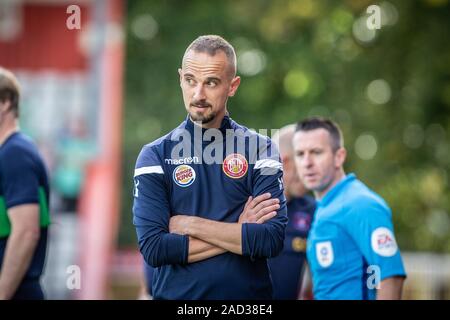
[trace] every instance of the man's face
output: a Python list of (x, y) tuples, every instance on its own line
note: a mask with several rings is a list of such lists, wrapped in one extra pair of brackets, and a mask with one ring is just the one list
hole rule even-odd
[(300, 179), (296, 169), (293, 155), (289, 154), (290, 155), (282, 155), (283, 169), (283, 177), (284, 187), (286, 194), (290, 197), (299, 197), (303, 195), (306, 191)]
[(190, 50), (185, 56), (183, 62), (183, 67), (179, 69), (180, 79), (180, 83), (182, 90), (185, 107), (192, 120), (202, 122), (203, 126), (209, 128), (218, 128), (226, 111), (226, 105), (227, 99), (235, 94), (240, 82), (240, 78), (232, 76), (226, 54), (222, 51), (218, 50), (214, 56), (211, 56), (207, 53)]
[(337, 174), (342, 167), (345, 157), (345, 150), (342, 148), (333, 153), (331, 136), (327, 130), (320, 128), (315, 130), (305, 131), (299, 131), (295, 133), (293, 141), (294, 145), (295, 161), (299, 176), (306, 188), (318, 193), (325, 193), (335, 180)]

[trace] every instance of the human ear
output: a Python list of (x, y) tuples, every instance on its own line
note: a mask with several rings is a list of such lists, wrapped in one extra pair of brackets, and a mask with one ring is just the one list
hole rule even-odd
[(228, 95), (229, 97), (233, 97), (235, 94), (240, 84), (241, 77), (237, 76), (233, 78), (230, 85), (230, 89)]
[(336, 167), (342, 167), (345, 161), (347, 153), (345, 148), (342, 147), (338, 149), (335, 154), (335, 163)]

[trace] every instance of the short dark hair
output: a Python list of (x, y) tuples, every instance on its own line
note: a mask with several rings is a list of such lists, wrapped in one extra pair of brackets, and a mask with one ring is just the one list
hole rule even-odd
[(332, 148), (334, 152), (336, 151), (344, 145), (344, 141), (341, 129), (335, 122), (329, 119), (324, 118), (320, 117), (312, 117), (299, 121), (296, 125), (295, 132), (302, 131), (311, 131), (317, 129), (325, 129), (330, 134), (331, 140)]
[(14, 112), (14, 113), (17, 118), (19, 114), (19, 110), (20, 88), (19, 83), (17, 79), (12, 72), (0, 66), (0, 101), (3, 102), (10, 101), (11, 107), (10, 105), (10, 110)]
[(233, 77), (236, 73), (236, 55), (235, 51), (233, 47), (230, 43), (220, 36), (216, 35), (202, 35), (195, 39), (187, 48), (183, 57), (183, 61), (185, 55), (192, 50), (196, 52), (207, 52), (210, 56), (214, 56), (218, 50), (223, 51), (227, 57), (229, 64), (232, 69)]

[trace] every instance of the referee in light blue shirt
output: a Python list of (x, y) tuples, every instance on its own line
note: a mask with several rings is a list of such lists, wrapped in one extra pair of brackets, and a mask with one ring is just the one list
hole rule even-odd
[(306, 278), (310, 275), (313, 279), (304, 279), (301, 297), (305, 298), (312, 295), (316, 299), (349, 299), (353, 300), (368, 299), (401, 299), (403, 283), (406, 276), (399, 249), (396, 243), (390, 209), (384, 200), (351, 174), (346, 175), (343, 168), (346, 156), (346, 151), (343, 146), (342, 134), (338, 126), (332, 121), (321, 118), (311, 118), (298, 123), (293, 141), (296, 165), (301, 179), (307, 188), (314, 191), (317, 202), (317, 208), (307, 243), (307, 257), (309, 268)]

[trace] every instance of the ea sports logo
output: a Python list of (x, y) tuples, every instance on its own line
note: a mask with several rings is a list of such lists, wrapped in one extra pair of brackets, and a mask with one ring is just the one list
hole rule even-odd
[(235, 153), (229, 155), (224, 159), (223, 166), (223, 170), (226, 175), (231, 178), (236, 179), (243, 177), (247, 172), (248, 168), (248, 163), (245, 157), (240, 154)]
[(394, 235), (391, 230), (385, 227), (379, 227), (372, 232), (371, 239), (371, 243), (373, 251), (382, 256), (386, 257), (390, 257), (395, 255), (398, 249), (396, 241)]
[(196, 177), (196, 174), (194, 170), (191, 166), (187, 165), (179, 165), (174, 169), (173, 174), (173, 179), (176, 184), (181, 187), (187, 187), (191, 185), (194, 181)]

